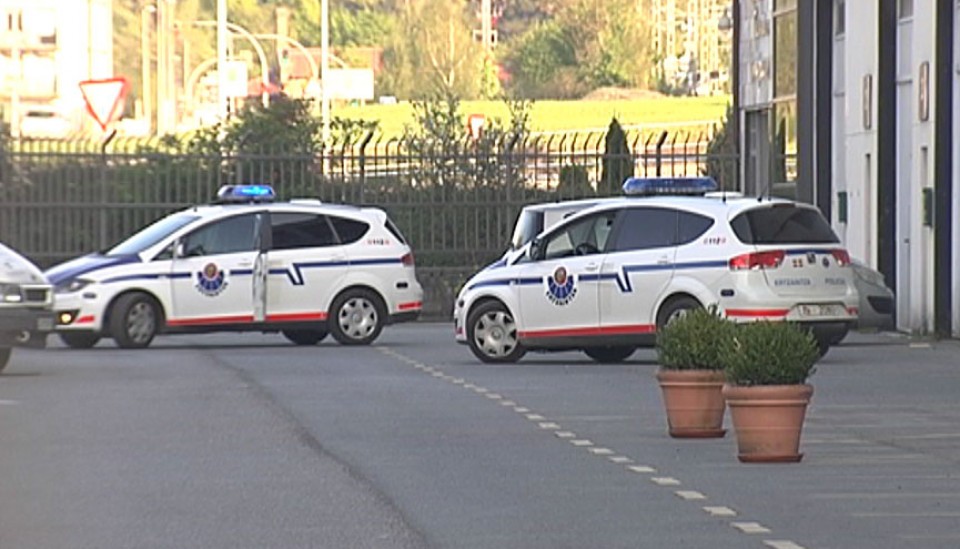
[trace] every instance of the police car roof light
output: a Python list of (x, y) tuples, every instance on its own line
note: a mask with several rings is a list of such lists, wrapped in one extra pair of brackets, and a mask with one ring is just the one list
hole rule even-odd
[(701, 195), (718, 190), (718, 185), (712, 177), (670, 177), (658, 178), (630, 177), (623, 184), (623, 193), (632, 196), (667, 195)]
[(275, 198), (275, 190), (269, 185), (256, 184), (252, 185), (227, 185), (223, 186), (217, 191), (217, 203), (234, 203), (257, 202), (272, 202)]

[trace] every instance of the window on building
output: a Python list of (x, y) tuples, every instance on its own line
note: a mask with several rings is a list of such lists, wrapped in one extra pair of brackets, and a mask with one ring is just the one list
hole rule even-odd
[(914, 13), (914, 0), (898, 0), (898, 18), (903, 19), (913, 17)]
[(845, 32), (845, 0), (836, 0), (834, 4), (834, 15), (833, 19), (834, 23), (834, 36), (837, 37), (843, 36)]
[[(797, 11), (794, 2), (794, 7), (790, 9), (783, 9), (774, 13), (773, 34), (773, 54), (774, 64), (773, 71), (774, 97), (778, 98), (796, 95), (797, 89), (797, 62), (798, 58)], [(790, 2), (781, 2), (781, 4)]]
[(779, 101), (774, 104), (771, 133), (771, 185), (770, 194), (795, 200), (796, 192), (797, 158), (797, 104), (795, 99)]

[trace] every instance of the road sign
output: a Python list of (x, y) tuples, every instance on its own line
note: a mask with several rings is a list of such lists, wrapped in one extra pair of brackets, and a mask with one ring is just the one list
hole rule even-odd
[(88, 111), (94, 118), (103, 130), (115, 119), (122, 110), (123, 103), (130, 87), (129, 83), (125, 77), (117, 77), (108, 79), (81, 81), (79, 85), (82, 94)]

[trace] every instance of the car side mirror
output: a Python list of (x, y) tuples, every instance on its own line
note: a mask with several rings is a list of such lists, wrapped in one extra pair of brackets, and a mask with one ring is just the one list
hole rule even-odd
[(530, 243), (529, 254), (531, 260), (538, 260), (542, 259), (542, 251), (543, 253), (542, 245), (542, 241), (538, 238), (534, 238)]

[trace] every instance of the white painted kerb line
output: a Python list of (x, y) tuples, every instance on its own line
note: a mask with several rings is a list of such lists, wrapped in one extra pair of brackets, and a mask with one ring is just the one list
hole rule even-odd
[(756, 522), (732, 522), (731, 525), (744, 533), (750, 534), (769, 533), (772, 531)]

